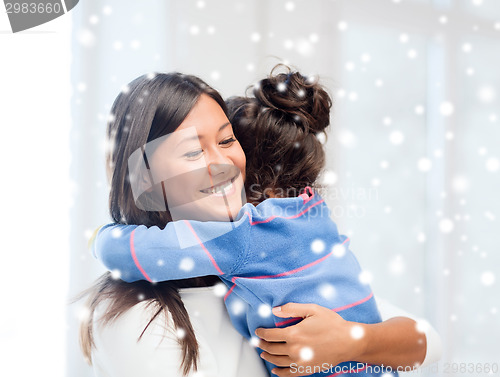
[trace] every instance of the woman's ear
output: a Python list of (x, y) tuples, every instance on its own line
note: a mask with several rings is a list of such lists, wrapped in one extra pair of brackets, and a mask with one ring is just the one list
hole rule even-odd
[(134, 199), (139, 198), (142, 194), (146, 192), (151, 193), (153, 190), (154, 183), (152, 178), (152, 174), (146, 163), (143, 152), (141, 148), (139, 148), (131, 154), (128, 160), (128, 170), (129, 174), (128, 177), (134, 197)]
[(140, 170), (135, 178), (135, 183), (134, 200), (137, 207), (142, 210), (147, 211), (167, 211), (167, 205), (165, 199), (162, 195), (161, 184), (156, 183), (152, 183), (152, 175), (149, 169), (144, 168)]
[(146, 168), (147, 169), (141, 169), (140, 177), (139, 177), (141, 188), (141, 192), (146, 192), (151, 193), (153, 190), (154, 183), (152, 181), (152, 175), (150, 170)]

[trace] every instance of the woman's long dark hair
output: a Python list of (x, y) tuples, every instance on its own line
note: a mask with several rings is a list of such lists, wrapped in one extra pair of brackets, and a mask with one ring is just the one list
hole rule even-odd
[[(169, 211), (147, 212), (138, 208), (133, 198), (128, 168), (128, 160), (131, 154), (151, 141), (175, 131), (195, 105), (202, 94), (208, 95), (218, 103), (226, 113), (226, 105), (219, 93), (197, 77), (178, 73), (159, 74), (142, 75), (134, 80), (120, 93), (113, 104), (107, 130), (108, 147), (106, 154), (106, 167), (110, 185), (109, 206), (112, 219), (117, 223), (164, 227), (171, 219)], [(101, 319), (103, 325), (107, 325), (138, 303), (144, 301), (155, 308), (155, 313), (144, 329), (138, 340), (140, 339), (150, 324), (164, 311), (166, 319), (170, 311), (175, 328), (184, 330), (185, 336), (179, 339), (183, 356), (181, 366), (185, 376), (192, 369), (197, 370), (198, 344), (189, 317), (178, 292), (179, 288), (213, 284), (217, 278), (213, 277), (197, 278), (163, 282), (153, 284), (145, 281), (128, 283), (113, 278), (109, 272), (99, 278), (81, 297), (88, 296), (89, 316), (82, 322), (80, 330), (80, 340), (83, 352), (87, 359), (91, 364), (91, 351), (94, 346), (93, 335), (94, 312), (100, 303), (107, 301), (107, 309)]]

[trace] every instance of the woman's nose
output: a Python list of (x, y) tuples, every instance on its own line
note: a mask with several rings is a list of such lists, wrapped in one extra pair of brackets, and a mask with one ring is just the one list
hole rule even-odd
[(223, 151), (218, 150), (210, 153), (206, 162), (207, 162), (208, 171), (210, 176), (214, 177), (228, 173), (234, 165), (231, 159), (222, 152)]
[(228, 165), (226, 164), (221, 164), (213, 163), (208, 165), (208, 170), (209, 176), (213, 178), (215, 177), (224, 175), (225, 173), (228, 169)]
[(209, 151), (206, 155), (206, 159), (207, 165), (218, 164), (232, 164), (232, 163), (231, 159), (227, 156), (226, 155), (225, 151), (220, 149), (221, 148), (214, 148), (213, 150)]

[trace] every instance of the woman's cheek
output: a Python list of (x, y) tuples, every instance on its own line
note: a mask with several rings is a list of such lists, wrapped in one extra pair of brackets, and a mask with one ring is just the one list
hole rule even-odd
[(196, 176), (199, 171), (208, 168), (204, 157), (202, 156), (196, 160), (179, 159), (174, 162), (169, 168), (172, 177), (176, 177), (185, 176), (189, 177), (192, 176)]
[(234, 163), (239, 169), (244, 180), (245, 176), (246, 157), (245, 155), (239, 143), (240, 142), (236, 142), (234, 146)]

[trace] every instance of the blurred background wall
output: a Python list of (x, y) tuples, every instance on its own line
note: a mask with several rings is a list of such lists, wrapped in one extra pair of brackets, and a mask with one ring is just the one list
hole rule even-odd
[(111, 104), (123, 86), (144, 72), (176, 70), (200, 76), (226, 96), (243, 94), (248, 85), (262, 78), (279, 62), (288, 63), (305, 74), (317, 74), (333, 96), (332, 128), (327, 139), (328, 164), (321, 181), (328, 188), (325, 195), (341, 232), (351, 237), (351, 246), (364, 269), (363, 279), (370, 282), (376, 294), (414, 314), (427, 318), (443, 337), (444, 353), (439, 370), (428, 375), (476, 375), (446, 369), (446, 363), (500, 363), (499, 287), (500, 267), (500, 201), (497, 197), (500, 187), (500, 2), (496, 0), (188, 0), (99, 1), (89, 0), (80, 2), (69, 15), (16, 36), (0, 30), (2, 52), (1, 67), (2, 170), (6, 180), (2, 186), (4, 249), (6, 273), (0, 278), (5, 305), (0, 326), (0, 352), (13, 355), (0, 364), (0, 375), (23, 376), (45, 373), (54, 376), (90, 377), (92, 373), (78, 349), (77, 327), (82, 305), (67, 306), (67, 301), (104, 272), (87, 251), (87, 242), (95, 227), (110, 221), (107, 209), (107, 185), (103, 160), (105, 127)]

